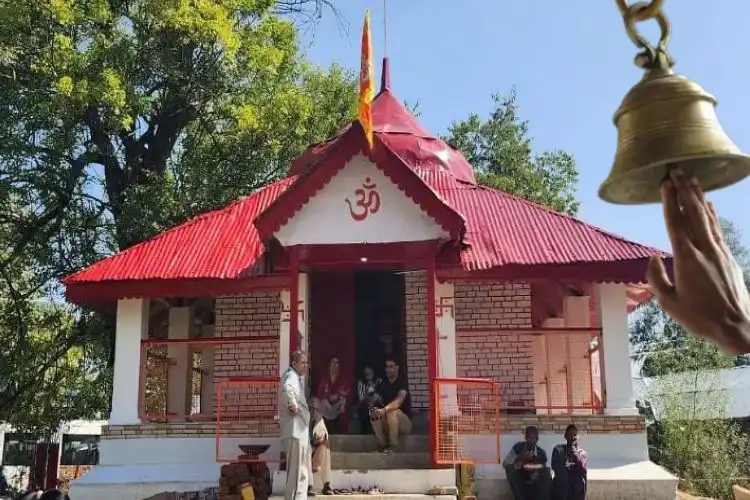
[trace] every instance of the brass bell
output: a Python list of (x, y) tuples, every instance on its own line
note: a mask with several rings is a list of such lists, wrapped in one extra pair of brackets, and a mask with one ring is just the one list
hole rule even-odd
[(697, 84), (666, 67), (648, 70), (642, 80), (628, 92), (614, 117), (614, 123), (618, 130), (618, 145), (614, 162), (609, 175), (599, 189), (599, 198), (617, 204), (642, 204), (660, 202), (659, 187), (671, 170), (679, 168), (689, 177), (696, 177), (704, 191), (719, 189), (738, 182), (750, 174), (750, 157), (742, 153), (721, 127), (715, 112), (716, 99)]

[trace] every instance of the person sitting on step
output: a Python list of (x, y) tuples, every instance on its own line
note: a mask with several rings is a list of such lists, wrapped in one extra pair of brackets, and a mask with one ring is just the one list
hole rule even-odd
[(538, 445), (539, 433), (537, 426), (530, 426), (525, 429), (525, 440), (517, 443), (512, 447), (502, 464), (506, 472), (506, 476), (511, 489), (514, 500), (549, 500), (552, 479), (550, 471), (547, 465), (548, 460), (546, 452)]
[(370, 412), (375, 408), (382, 405), (380, 396), (377, 392), (382, 380), (376, 376), (372, 366), (366, 365), (363, 370), (362, 378), (358, 381), (357, 390), (358, 398), (359, 402), (358, 407), (358, 412), (362, 434), (373, 434), (373, 430), (370, 421)]
[[(322, 403), (318, 398), (313, 398), (311, 408), (311, 444), (313, 449), (312, 456), (312, 473), (320, 475), (323, 486), (321, 493), (324, 495), (331, 495), (334, 493), (330, 483), (331, 479), (331, 455), (328, 431), (321, 410)], [(308, 496), (314, 496), (315, 494), (311, 483), (308, 492)]]
[(374, 408), (370, 415), (371, 424), (378, 441), (381, 452), (389, 453), (398, 446), (399, 436), (408, 434), (412, 431), (411, 412), (411, 402), (406, 381), (399, 374), (399, 366), (395, 360), (387, 359), (385, 364), (386, 378), (379, 386), (377, 390), (384, 405), (382, 408)]

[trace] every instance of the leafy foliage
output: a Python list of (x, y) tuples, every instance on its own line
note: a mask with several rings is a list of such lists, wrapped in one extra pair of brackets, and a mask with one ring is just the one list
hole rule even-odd
[(488, 118), (484, 119), (479, 114), (472, 114), (465, 120), (453, 123), (443, 140), (457, 148), (475, 169), (479, 183), (547, 206), (557, 211), (575, 215), (579, 207), (575, 194), (578, 176), (575, 160), (569, 153), (561, 150), (546, 151), (540, 154), (534, 154), (532, 141), (528, 134), (528, 122), (520, 119), (518, 111), (517, 95), (514, 89), (507, 95), (493, 95), (495, 107)]
[(712, 498), (730, 500), (732, 496), (731, 487), (747, 476), (748, 464), (748, 446), (750, 442), (739, 425), (726, 418), (728, 396), (721, 390), (720, 379), (717, 372), (702, 370), (698, 366), (690, 370), (658, 378), (650, 388), (648, 397), (656, 407), (659, 419), (649, 427), (649, 439), (651, 459), (668, 469), (681, 478), (681, 487), (691, 492)]
[(46, 432), (64, 419), (93, 417), (106, 412), (111, 380), (113, 315), (76, 310), (61, 305), (58, 279), (114, 251), (128, 247), (194, 215), (252, 191), (284, 174), (292, 158), (307, 145), (329, 136), (355, 114), (356, 78), (337, 66), (325, 70), (311, 66), (298, 52), (295, 23), (317, 19), (329, 0), (219, 0), (192, 2), (179, 0), (57, 0), (50, 2), (20, 0), (0, 6), (0, 117), (6, 125), (0, 133), (0, 343), (11, 348), (0, 352), (0, 420)]

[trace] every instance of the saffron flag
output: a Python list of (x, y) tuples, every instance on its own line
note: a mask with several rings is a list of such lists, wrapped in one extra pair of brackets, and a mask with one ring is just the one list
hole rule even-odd
[(365, 132), (369, 146), (372, 148), (374, 140), (372, 118), (372, 103), (375, 94), (373, 77), (374, 77), (370, 23), (370, 13), (368, 9), (365, 14), (361, 47), (361, 65), (359, 95), (358, 118)]

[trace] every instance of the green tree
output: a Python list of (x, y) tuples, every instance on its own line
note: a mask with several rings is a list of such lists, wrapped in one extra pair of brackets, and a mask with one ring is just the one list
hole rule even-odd
[(117, 250), (128, 247), (202, 211), (219, 206), (284, 174), (292, 158), (307, 145), (329, 136), (353, 116), (356, 102), (356, 78), (337, 66), (325, 70), (311, 66), (299, 53), (295, 23), (315, 21), (329, 0), (215, 0), (204, 2), (173, 0), (20, 0), (0, 5), (0, 117), (5, 125), (0, 133), (0, 345), (13, 348), (0, 354), (0, 421), (53, 428), (56, 421), (105, 413), (111, 376), (113, 320), (110, 315), (80, 311), (61, 305), (58, 278)]
[(532, 141), (529, 135), (529, 124), (519, 117), (516, 91), (512, 90), (508, 95), (493, 95), (494, 108), (488, 118), (473, 113), (466, 119), (452, 124), (443, 140), (460, 150), (475, 170), (479, 183), (547, 206), (559, 212), (576, 215), (580, 204), (575, 199), (578, 174), (575, 159), (567, 152), (560, 150), (547, 151), (540, 154), (534, 153)]
[(654, 410), (656, 421), (649, 426), (650, 458), (681, 478), (681, 488), (693, 493), (717, 499), (733, 499), (731, 487), (747, 476), (748, 465), (748, 437), (742, 433), (741, 427), (727, 418), (729, 395), (722, 389), (720, 373), (715, 370), (706, 370), (696, 358), (685, 359), (686, 367), (679, 372), (652, 379), (645, 395)]

